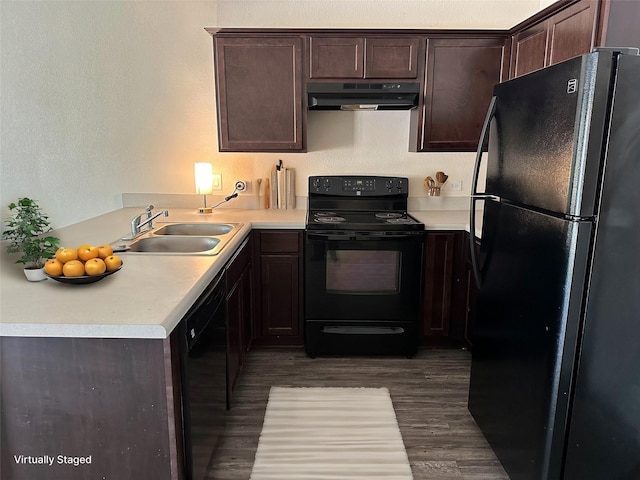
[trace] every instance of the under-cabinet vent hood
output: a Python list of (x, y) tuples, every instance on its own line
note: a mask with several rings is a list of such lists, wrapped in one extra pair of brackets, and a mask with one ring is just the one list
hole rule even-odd
[(420, 88), (419, 83), (402, 83), (395, 82), (391, 83), (311, 83), (307, 84), (308, 104), (309, 110), (409, 110), (417, 107)]

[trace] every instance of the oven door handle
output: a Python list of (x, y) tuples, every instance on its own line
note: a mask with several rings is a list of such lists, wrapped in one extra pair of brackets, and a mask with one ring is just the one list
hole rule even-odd
[(318, 239), (318, 240), (341, 241), (369, 241), (392, 240), (410, 238), (414, 239), (424, 235), (424, 231), (417, 231), (413, 232), (345, 232), (341, 233), (331, 232), (307, 232), (307, 238), (311, 240)]

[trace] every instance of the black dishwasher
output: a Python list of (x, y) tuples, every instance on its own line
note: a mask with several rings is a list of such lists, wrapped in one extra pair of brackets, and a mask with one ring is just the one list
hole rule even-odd
[(182, 377), (182, 400), (186, 480), (200, 480), (204, 478), (209, 464), (224, 433), (226, 412), (226, 368), (225, 275), (222, 271), (210, 284), (181, 321), (179, 333)]

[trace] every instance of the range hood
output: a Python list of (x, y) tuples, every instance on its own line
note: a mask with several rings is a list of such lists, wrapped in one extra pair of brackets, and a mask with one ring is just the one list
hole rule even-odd
[(402, 83), (395, 82), (391, 83), (307, 83), (308, 105), (308, 110), (409, 110), (417, 107), (420, 88), (419, 83)]

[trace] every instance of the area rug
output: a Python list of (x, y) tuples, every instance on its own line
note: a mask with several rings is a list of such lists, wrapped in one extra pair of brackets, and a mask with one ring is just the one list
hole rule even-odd
[(388, 389), (381, 388), (303, 388), (271, 387), (263, 425), (250, 480), (409, 480), (413, 478)]

